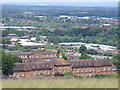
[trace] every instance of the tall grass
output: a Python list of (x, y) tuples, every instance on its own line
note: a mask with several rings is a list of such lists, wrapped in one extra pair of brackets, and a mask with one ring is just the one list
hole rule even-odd
[(11, 79), (7, 80), (3, 80), (2, 83), (2, 87), (5, 88), (118, 88), (118, 79), (116, 78), (110, 78), (98, 79), (94, 78), (80, 79), (73, 79), (75, 78), (69, 79), (49, 79), (45, 78), (47, 79), (23, 79), (13, 80)]

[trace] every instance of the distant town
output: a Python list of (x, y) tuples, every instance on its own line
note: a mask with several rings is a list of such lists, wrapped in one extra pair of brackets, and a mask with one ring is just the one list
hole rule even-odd
[[(78, 7), (74, 9), (66, 6), (67, 9), (63, 9), (66, 7), (59, 8), (61, 7), (57, 7), (56, 11), (53, 7), (39, 7), (29, 6), (20, 8), (21, 6), (13, 8), (11, 5), (3, 5), (3, 18), (1, 18), (2, 22), (0, 23), (2, 32), (2, 44), (0, 45), (3, 49), (4, 55), (7, 59), (11, 56), (14, 63), (12, 68), (11, 66), (12, 72), (8, 70), (11, 69), (4, 69), (8, 71), (3, 71), (4, 75), (7, 75), (11, 77), (20, 78), (29, 78), (32, 76), (42, 76), (40, 75), (47, 76), (63, 76), (67, 73), (83, 77), (88, 77), (93, 76), (97, 74), (104, 74), (102, 75), (116, 73), (117, 69), (114, 59), (115, 59), (119, 51), (118, 44), (118, 38), (117, 34), (118, 30), (117, 28), (118, 24), (118, 20), (116, 16), (117, 12), (115, 8), (110, 9), (106, 8), (106, 12), (103, 8), (87, 8), (82, 10), (82, 7), (79, 11)], [(10, 61), (4, 58), (5, 64)], [(6, 10), (9, 8), (11, 10)], [(2, 67), (5, 68), (7, 67)]]

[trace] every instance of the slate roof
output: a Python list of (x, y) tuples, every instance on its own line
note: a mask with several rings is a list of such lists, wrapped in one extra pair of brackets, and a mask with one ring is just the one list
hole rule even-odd
[(70, 66), (70, 64), (67, 60), (56, 58), (58, 59), (54, 59), (50, 61), (52, 62), (54, 66)]
[(91, 60), (93, 59), (89, 60), (73, 60), (67, 61), (63, 59), (58, 59), (60, 58), (56, 59), (50, 60), (43, 62), (34, 62), (20, 63), (16, 63), (14, 67), (14, 71), (27, 71), (42, 70), (49, 70), (53, 68), (55, 66), (71, 66), (73, 68), (78, 68), (89, 67), (93, 67), (108, 66), (112, 66), (111, 62), (107, 59)]
[(48, 70), (52, 69), (53, 66), (52, 65), (50, 61), (46, 61), (48, 62), (36, 62), (22, 63), (16, 63), (14, 67), (14, 71), (26, 71), (39, 70)]
[(111, 66), (112, 65), (110, 61), (107, 59), (100, 59), (98, 60), (70, 60), (69, 63), (71, 64), (72, 68), (76, 68), (89, 67), (96, 67), (99, 66), (97, 67), (102, 66)]

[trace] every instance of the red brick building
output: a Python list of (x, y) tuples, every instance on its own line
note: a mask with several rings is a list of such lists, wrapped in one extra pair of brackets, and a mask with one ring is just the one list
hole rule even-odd
[(82, 60), (72, 61), (72, 60), (68, 62), (71, 64), (71, 69), (73, 74), (80, 76), (91, 76), (97, 74), (109, 74), (113, 72), (112, 69), (112, 65), (110, 61), (106, 59), (102, 59), (98, 60)]
[(45, 60), (46, 59), (52, 59), (57, 58), (58, 54), (57, 56), (57, 52), (53, 52), (49, 51), (51, 52), (47, 51), (35, 50), (30, 51), (32, 52), (20, 52), (12, 53), (10, 54), (15, 54), (19, 57), (22, 58), (23, 62), (41, 62)]
[(23, 63), (16, 63), (14, 68), (14, 72), (13, 76), (18, 76), (25, 77), (39, 75), (55, 75), (57, 73), (62, 73), (64, 74), (66, 72), (70, 72), (78, 76), (91, 76), (95, 74), (103, 74), (110, 73), (114, 72), (112, 70), (112, 65), (110, 61), (106, 59), (94, 60), (79, 60), (67, 61), (63, 59), (59, 58), (55, 58), (57, 59), (50, 60), (46, 60), (46, 62), (33, 62), (29, 63), (31, 62)]

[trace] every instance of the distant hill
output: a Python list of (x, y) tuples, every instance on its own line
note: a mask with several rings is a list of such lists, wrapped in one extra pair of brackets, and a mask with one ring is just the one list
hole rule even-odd
[(29, 5), (42, 6), (75, 6), (88, 7), (118, 7), (118, 3), (116, 2), (18, 2), (20, 3), (16, 2), (7, 2), (2, 4), (15, 5)]

